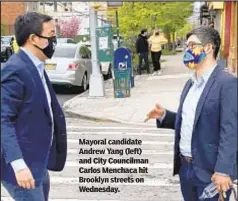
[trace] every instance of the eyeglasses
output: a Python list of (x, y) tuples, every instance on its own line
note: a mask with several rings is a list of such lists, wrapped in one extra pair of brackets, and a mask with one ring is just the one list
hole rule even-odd
[(198, 46), (203, 46), (203, 44), (202, 43), (190, 42), (187, 44), (186, 43), (186, 47), (190, 49), (193, 49), (197, 47)]

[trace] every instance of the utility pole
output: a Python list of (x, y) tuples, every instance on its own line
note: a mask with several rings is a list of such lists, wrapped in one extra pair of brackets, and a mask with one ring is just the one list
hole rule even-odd
[(119, 27), (119, 23), (118, 10), (115, 11), (116, 15), (116, 25), (117, 35), (118, 49), (120, 46), (120, 36)]
[(57, 1), (54, 1), (54, 12), (57, 12)]
[(43, 2), (43, 13), (45, 14), (46, 11), (45, 6), (45, 2)]
[(92, 74), (90, 77), (90, 78), (89, 97), (103, 97), (104, 95), (104, 80), (100, 70), (99, 65), (97, 51), (97, 40), (96, 36), (97, 18), (97, 12), (91, 6), (90, 9), (90, 37), (91, 41), (92, 57)]
[(118, 49), (120, 46), (120, 37), (119, 28), (119, 24), (118, 9), (119, 7), (123, 6), (123, 2), (109, 2), (111, 1), (107, 2), (107, 6), (110, 10), (110, 8), (116, 9), (115, 13), (116, 17), (116, 27), (117, 35)]

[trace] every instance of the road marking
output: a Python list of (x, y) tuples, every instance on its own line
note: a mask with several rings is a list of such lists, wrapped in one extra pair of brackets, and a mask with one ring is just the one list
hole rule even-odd
[[(113, 168), (122, 168), (120, 167), (129, 168), (137, 168), (143, 166), (143, 167), (147, 167), (153, 169), (171, 169), (173, 168), (173, 164), (171, 163), (159, 163), (141, 164), (112, 164), (106, 163), (106, 165), (98, 164), (93, 164), (93, 167), (98, 168), (106, 167)], [(91, 168), (92, 166), (92, 164), (80, 164), (76, 161), (66, 161), (65, 167), (80, 167)]]
[[(49, 201), (122, 201), (120, 200), (100, 200), (102, 199), (98, 200), (83, 200), (79, 199), (81, 200), (77, 199), (73, 199), (63, 198), (61, 199), (49, 199)], [(1, 201), (14, 201), (12, 198), (8, 197), (1, 197)]]
[(116, 130), (132, 130), (149, 131), (159, 131), (157, 132), (166, 131), (173, 132), (173, 130), (167, 129), (162, 129), (156, 128), (156, 124), (155, 123), (155, 127), (124, 127), (108, 126), (67, 126), (67, 129), (73, 129), (71, 130), (80, 129), (93, 129), (97, 130), (104, 129), (109, 130), (107, 129)]
[[(164, 186), (169, 186), (174, 187), (179, 185), (179, 181), (178, 177), (177, 177), (173, 179), (149, 179), (145, 178), (140, 175), (137, 176), (140, 178), (144, 178), (144, 183), (105, 183), (105, 185), (109, 184), (112, 186), (134, 186), (159, 186), (157, 187)], [(72, 185), (90, 186), (93, 185), (102, 185), (99, 183), (79, 183), (79, 181), (78, 177), (50, 177), (50, 180), (51, 184), (55, 184), (55, 185), (59, 184)], [(93, 176), (89, 178), (93, 178), (97, 175), (91, 175)], [(105, 179), (107, 175), (105, 175)], [(136, 178), (138, 177), (134, 177), (132, 178)]]
[(111, 135), (109, 136), (116, 135), (127, 135), (129, 138), (131, 135), (140, 136), (144, 136), (161, 137), (173, 137), (174, 139), (174, 135), (172, 132), (171, 134), (165, 133), (150, 133), (134, 132), (124, 132), (108, 131), (102, 131), (104, 132), (98, 131), (70, 131), (66, 133), (69, 135)]
[[(175, 143), (173, 142), (168, 142), (164, 141), (166, 142), (160, 141), (144, 141), (143, 140), (142, 145), (172, 145)], [(73, 139), (68, 139), (66, 140), (70, 143), (76, 144), (79, 144), (79, 140)], [(129, 146), (131, 146), (130, 144)]]

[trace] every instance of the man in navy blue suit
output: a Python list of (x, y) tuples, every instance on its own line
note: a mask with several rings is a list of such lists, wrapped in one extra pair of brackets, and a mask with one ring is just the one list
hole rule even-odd
[[(226, 192), (225, 201), (228, 201), (231, 193), (231, 189), (232, 181), (237, 179), (237, 162), (236, 158), (237, 146), (237, 79), (233, 76), (224, 71), (222, 67), (218, 65), (216, 60), (220, 46), (220, 37), (218, 32), (214, 29), (207, 27), (200, 27), (191, 31), (187, 36), (187, 49), (184, 56), (184, 64), (189, 68), (193, 69), (194, 73), (191, 79), (187, 81), (181, 95), (179, 107), (177, 113), (164, 109), (159, 103), (148, 115), (148, 119), (156, 119), (158, 128), (167, 128), (175, 130), (174, 163), (174, 175), (179, 174), (181, 186), (181, 190), (185, 201), (198, 201), (205, 187), (212, 182), (215, 183), (219, 192)], [(205, 199), (211, 201), (218, 201), (218, 193), (214, 198)]]
[(54, 20), (49, 16), (33, 12), (17, 17), (15, 25), (15, 33), (17, 42), (20, 47), (20, 51), (9, 59), (2, 70), (1, 75), (1, 172), (1, 181), (4, 186), (12, 197), (17, 201), (47, 201), (50, 187), (48, 170), (61, 171), (64, 167), (66, 161), (67, 147), (66, 125), (65, 118), (63, 111), (57, 100), (57, 99), (44, 68), (44, 61), (53, 55), (57, 41)]

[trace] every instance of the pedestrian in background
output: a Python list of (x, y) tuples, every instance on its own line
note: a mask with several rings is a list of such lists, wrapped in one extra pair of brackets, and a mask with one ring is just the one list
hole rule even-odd
[(11, 43), (10, 44), (13, 51), (13, 53), (17, 53), (19, 51), (19, 47), (16, 40), (15, 36), (13, 36), (11, 40)]
[[(237, 117), (237, 78), (223, 70), (225, 69), (217, 63), (216, 59), (220, 48), (221, 40), (218, 31), (210, 27), (200, 27), (191, 31), (187, 36), (187, 49), (184, 56), (183, 63), (190, 69), (194, 69), (194, 75), (186, 83), (181, 95), (179, 107), (177, 112), (173, 112), (165, 109), (158, 104), (147, 116), (156, 120), (158, 128), (164, 128), (175, 129), (174, 164), (174, 175), (179, 174), (180, 180), (181, 190), (185, 201), (197, 201), (202, 194), (205, 188), (213, 181), (218, 191), (226, 194), (225, 201), (229, 201), (231, 191), (232, 181), (237, 179)], [(207, 198), (206, 201), (217, 201), (219, 197), (219, 193), (212, 198)]]
[(149, 39), (149, 45), (151, 53), (151, 56), (153, 64), (154, 71), (153, 75), (161, 75), (161, 67), (160, 60), (162, 52), (162, 46), (160, 45), (166, 44), (168, 42), (167, 39), (161, 36), (158, 29), (157, 29), (155, 30), (154, 30), (153, 34)]
[(44, 69), (44, 64), (45, 60), (51, 58), (55, 51), (56, 39), (56, 33), (54, 20), (49, 16), (34, 12), (30, 12), (22, 16), (17, 17), (15, 27), (16, 40), (20, 47), (19, 52), (10, 57), (1, 73), (1, 157), (1, 182), (15, 201), (48, 201), (49, 191), (50, 187), (48, 170), (61, 171), (64, 167), (66, 161), (67, 145), (65, 116), (57, 100), (54, 90)]
[(139, 75), (141, 75), (142, 65), (143, 60), (144, 60), (145, 66), (148, 74), (150, 74), (149, 63), (148, 59), (149, 51), (148, 34), (147, 29), (142, 29), (140, 34), (138, 36), (136, 42), (136, 51), (138, 55), (139, 59), (138, 72)]

